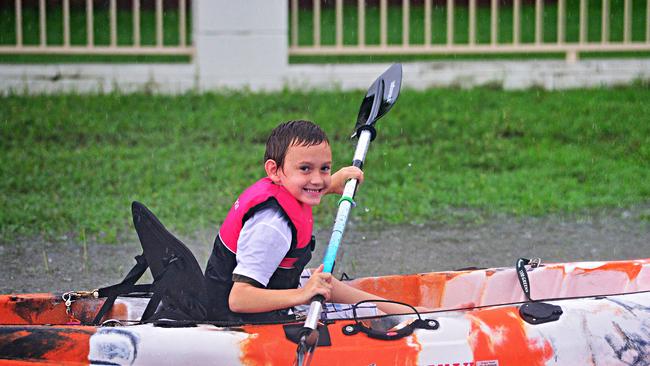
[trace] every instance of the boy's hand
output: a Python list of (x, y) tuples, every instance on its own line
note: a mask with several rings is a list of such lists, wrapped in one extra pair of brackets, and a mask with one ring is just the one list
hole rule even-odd
[(363, 183), (364, 178), (364, 174), (362, 170), (356, 167), (352, 166), (348, 166), (341, 169), (332, 175), (331, 180), (331, 184), (327, 192), (328, 193), (335, 193), (340, 195), (343, 194), (344, 187), (346, 183), (349, 179), (358, 179), (359, 184)]
[(309, 304), (312, 298), (317, 295), (321, 295), (324, 296), (326, 301), (331, 298), (332, 285), (331, 283), (332, 279), (332, 275), (329, 273), (323, 273), (324, 264), (322, 264), (312, 273), (310, 278), (303, 289), (304, 298), (302, 304)]

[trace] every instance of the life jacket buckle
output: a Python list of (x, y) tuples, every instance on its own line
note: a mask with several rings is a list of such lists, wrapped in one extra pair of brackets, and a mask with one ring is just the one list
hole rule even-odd
[(313, 252), (315, 249), (316, 244), (316, 240), (314, 235), (312, 235), (311, 238), (311, 240), (309, 244), (310, 250)]

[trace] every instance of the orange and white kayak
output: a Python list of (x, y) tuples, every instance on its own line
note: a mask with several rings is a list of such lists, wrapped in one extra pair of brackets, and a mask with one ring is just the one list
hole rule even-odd
[[(436, 309), (420, 316), (437, 324), (434, 328), (414, 330), (410, 335), (394, 340), (375, 339), (362, 332), (343, 332), (358, 323), (353, 319), (339, 319), (322, 325), (329, 337), (329, 344), (316, 347), (311, 363), (315, 365), (469, 365), (477, 366), (542, 365), (650, 365), (650, 259), (639, 260), (550, 264), (527, 269), (530, 289), (535, 302), (543, 302), (561, 310), (543, 322), (537, 322), (524, 318), (522, 307), (531, 303), (524, 294), (515, 268), (483, 269), (363, 278), (350, 281), (353, 286), (395, 301)], [(63, 294), (0, 295), (0, 364), (31, 364), (35, 363), (125, 365), (193, 364), (246, 365), (290, 365), (296, 360), (296, 344), (286, 336), (284, 323), (225, 326), (208, 322), (140, 323), (139, 319), (149, 299), (145, 297), (119, 297), (99, 326), (89, 325), (104, 301), (82, 292)], [(364, 324), (382, 323), (389, 315), (363, 319)], [(403, 315), (400, 319), (416, 318), (418, 315)]]

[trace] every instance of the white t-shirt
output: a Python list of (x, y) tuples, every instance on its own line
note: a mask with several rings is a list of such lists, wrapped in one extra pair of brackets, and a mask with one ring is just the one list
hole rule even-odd
[(236, 266), (232, 273), (253, 279), (266, 287), (271, 277), (291, 247), (292, 234), (287, 217), (277, 207), (268, 207), (257, 212), (244, 223), (237, 243)]

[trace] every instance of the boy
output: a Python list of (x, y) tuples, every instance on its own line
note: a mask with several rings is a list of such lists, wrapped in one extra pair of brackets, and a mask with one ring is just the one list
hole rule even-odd
[[(290, 309), (298, 305), (308, 304), (314, 295), (321, 294), (328, 301), (340, 303), (353, 303), (378, 297), (353, 288), (333, 278), (331, 274), (322, 272), (323, 265), (314, 270), (305, 285), (298, 289), (301, 273), (310, 259), (315, 244), (312, 234), (312, 207), (318, 205), (324, 195), (329, 193), (342, 194), (345, 182), (353, 177), (363, 182), (363, 172), (355, 167), (346, 167), (331, 175), (332, 156), (329, 142), (324, 132), (316, 125), (308, 121), (289, 121), (276, 127), (267, 140), (264, 166), (267, 177), (260, 180), (247, 189), (235, 202), (219, 231), (205, 273), (210, 303), (209, 316), (212, 320), (250, 321), (290, 319)], [(393, 304), (379, 303), (380, 309), (385, 312), (405, 312), (405, 309)]]

